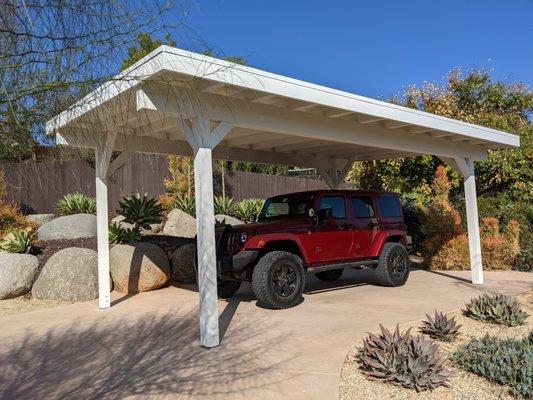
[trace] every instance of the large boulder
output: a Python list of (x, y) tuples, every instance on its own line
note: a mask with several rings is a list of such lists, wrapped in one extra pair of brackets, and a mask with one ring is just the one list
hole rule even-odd
[(92, 300), (98, 297), (98, 279), (97, 252), (91, 249), (72, 247), (58, 251), (49, 258), (34, 284), (32, 290), (32, 296), (38, 299), (68, 301), (83, 301)]
[[(115, 223), (119, 226), (125, 229), (129, 229), (133, 228), (133, 224), (128, 223), (124, 221), (125, 217), (121, 215), (118, 216), (112, 219), (110, 223)], [(141, 233), (143, 234), (156, 233), (160, 232), (163, 228), (164, 223), (162, 221), (161, 223), (155, 224), (150, 224), (151, 229), (141, 229)]]
[(244, 222), (239, 220), (238, 219), (231, 216), (226, 215), (222, 214), (216, 214), (215, 217), (216, 222), (221, 223), (219, 224), (231, 225), (231, 226), (244, 224)]
[(96, 237), (96, 216), (91, 214), (75, 214), (56, 218), (42, 225), (37, 232), (39, 240), (76, 239), (81, 238)]
[(196, 222), (195, 218), (181, 210), (177, 209), (173, 209), (167, 216), (167, 221), (163, 228), (163, 233), (165, 234), (187, 238), (191, 238), (195, 237), (196, 233)]
[(31, 222), (36, 224), (39, 227), (43, 225), (44, 224), (49, 222), (55, 218), (54, 214), (30, 214), (26, 216), (26, 219)]
[(110, 251), (110, 270), (115, 289), (120, 292), (125, 293), (133, 293), (149, 291), (162, 287), (168, 280), (170, 276), (170, 265), (166, 254), (163, 249), (153, 243), (142, 242), (131, 245), (125, 244), (118, 244), (113, 246)]
[(172, 280), (176, 282), (191, 283), (195, 283), (197, 279), (197, 272), (194, 260), (196, 251), (196, 247), (194, 243), (189, 243), (177, 248), (172, 255), (170, 264), (171, 266), (171, 270)]
[(19, 254), (0, 251), (0, 299), (5, 299), (17, 297), (25, 294), (29, 292), (36, 277), (39, 265), (37, 257), (27, 254)]

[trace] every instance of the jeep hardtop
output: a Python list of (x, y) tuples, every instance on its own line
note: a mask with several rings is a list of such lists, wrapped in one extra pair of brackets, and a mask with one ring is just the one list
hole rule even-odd
[(218, 284), (219, 297), (226, 298), (232, 296), (240, 287), (242, 281), (251, 281), (254, 293), (261, 305), (275, 309), (289, 308), (299, 303), (304, 289), (306, 272), (324, 281), (332, 281), (340, 278), (345, 268), (373, 268), (380, 284), (387, 286), (399, 286), (404, 284), (408, 278), (410, 265), (408, 253), (410, 238), (406, 232), (402, 210), (397, 194), (389, 192), (342, 190), (318, 190), (277, 196), (267, 199), (256, 223), (231, 226), (225, 225), (216, 229)]

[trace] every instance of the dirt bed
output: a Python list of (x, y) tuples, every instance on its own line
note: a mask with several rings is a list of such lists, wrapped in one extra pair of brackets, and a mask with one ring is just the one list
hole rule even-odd
[[(506, 387), (492, 383), (476, 375), (451, 366), (449, 368), (453, 375), (449, 382), (449, 387), (440, 387), (432, 392), (426, 391), (418, 394), (414, 391), (390, 384), (374, 381), (369, 381), (361, 372), (355, 359), (358, 349), (363, 345), (360, 340), (347, 356), (341, 372), (339, 391), (341, 400), (348, 400), (365, 399), (369, 400), (388, 399), (425, 399), (444, 400), (451, 399), (514, 399)], [(460, 310), (447, 314), (454, 317), (462, 325), (459, 338), (451, 343), (438, 342), (441, 349), (445, 355), (449, 355), (455, 351), (459, 345), (468, 341), (472, 338), (479, 338), (488, 334), (502, 339), (511, 338), (524, 338), (533, 327), (533, 291), (515, 297), (529, 315), (525, 324), (517, 327), (509, 327), (484, 323), (465, 317)], [(419, 333), (420, 322), (402, 326), (402, 332), (412, 327), (412, 333)]]
[(8, 299), (0, 300), (0, 318), (10, 315), (29, 312), (34, 311), (45, 308), (49, 308), (68, 303), (50, 300), (39, 300), (31, 298), (30, 294), (22, 296), (12, 299)]

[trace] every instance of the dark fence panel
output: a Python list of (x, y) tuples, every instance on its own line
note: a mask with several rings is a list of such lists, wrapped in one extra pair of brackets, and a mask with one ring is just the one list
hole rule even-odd
[[(93, 162), (85, 159), (72, 159), (68, 160), (34, 163), (0, 164), (0, 169), (5, 172), (8, 199), (20, 204), (26, 211), (36, 213), (54, 212), (56, 202), (66, 194), (78, 191), (95, 197), (95, 175)], [(167, 157), (158, 155), (134, 154), (126, 164), (110, 177), (108, 184), (109, 210), (114, 212), (118, 207), (118, 201), (124, 196), (136, 192), (145, 192), (152, 196), (158, 196), (164, 192), (163, 180), (169, 176)], [(288, 177), (239, 171), (230, 171), (225, 174), (226, 194), (237, 201), (247, 198), (262, 198), (292, 192), (328, 188), (323, 180)], [(221, 194), (221, 177), (215, 173), (214, 180), (214, 194)]]

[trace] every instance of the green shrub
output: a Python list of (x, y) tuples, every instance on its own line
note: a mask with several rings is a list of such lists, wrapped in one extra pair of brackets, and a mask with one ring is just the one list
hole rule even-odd
[(521, 309), (519, 303), (510, 297), (499, 294), (492, 294), (490, 295), (485, 293), (467, 303), (464, 311), (465, 315), (480, 321), (510, 326), (514, 326), (523, 324), (529, 315)]
[(57, 204), (57, 209), (59, 214), (63, 215), (82, 214), (80, 213), (91, 214), (96, 214), (96, 202), (95, 198), (89, 197), (82, 193), (76, 192), (77, 193), (66, 194)]
[(420, 335), (416, 336), (411, 335), (409, 329), (406, 333), (401, 334), (397, 325), (395, 332), (391, 333), (380, 325), (381, 333), (377, 335), (370, 334), (363, 342), (363, 348), (358, 352), (357, 359), (360, 367), (365, 375), (370, 379), (388, 382), (408, 388), (412, 388), (419, 392), (425, 390), (431, 390), (441, 386), (445, 386), (449, 376), (445, 369), (447, 365), (436, 344)]
[(412, 238), (413, 249), (411, 250), (415, 253), (419, 253), (422, 248), (422, 244), (424, 240), (424, 235), (422, 232), (421, 227), (422, 221), (424, 217), (423, 209), (412, 201), (410, 202), (403, 202), (402, 206), (406, 228), (408, 233)]
[(235, 210), (235, 206), (232, 198), (231, 198), (224, 196), (216, 196), (214, 199), (214, 213), (217, 214), (229, 215), (230, 216), (234, 214)]
[(121, 226), (114, 221), (109, 227), (108, 233), (109, 237), (109, 243), (113, 244), (130, 243), (135, 243), (140, 241), (141, 237), (139, 228), (135, 227), (131, 228), (125, 228)]
[(194, 217), (196, 216), (196, 209), (195, 198), (194, 196), (182, 195), (178, 195), (175, 201), (175, 207), (190, 215)]
[(533, 330), (528, 336), (520, 340), (502, 340), (488, 335), (481, 339), (474, 339), (463, 345), (453, 354), (452, 359), (459, 367), (483, 377), (493, 382), (509, 386), (511, 391), (515, 395), (521, 395), (527, 398), (533, 398)]
[(149, 198), (147, 194), (142, 194), (137, 193), (125, 198), (119, 203), (120, 209), (116, 212), (124, 217), (124, 222), (131, 224), (140, 231), (140, 229), (151, 229), (150, 225), (160, 223), (163, 219), (163, 206), (155, 199)]
[(439, 314), (436, 310), (435, 313), (434, 318), (426, 314), (426, 320), (422, 322), (421, 332), (426, 334), (435, 339), (446, 341), (452, 341), (459, 334), (459, 330), (461, 326), (457, 324), (454, 317), (449, 318), (441, 312)]
[(253, 199), (245, 199), (239, 202), (235, 208), (235, 216), (241, 220), (247, 223), (256, 221), (262, 209), (264, 204), (264, 200), (260, 199)]
[(0, 249), (10, 252), (15, 253), (27, 253), (31, 250), (32, 238), (29, 232), (24, 230), (14, 230), (3, 238), (0, 242)]

